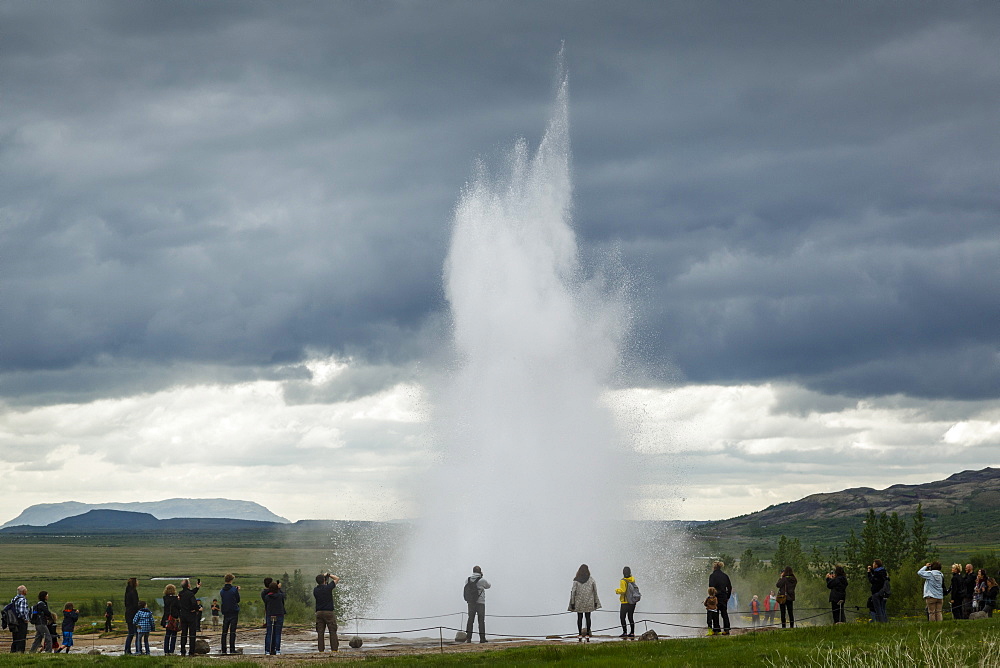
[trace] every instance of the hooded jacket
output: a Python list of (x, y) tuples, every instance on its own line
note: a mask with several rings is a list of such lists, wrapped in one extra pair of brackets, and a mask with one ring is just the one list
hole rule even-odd
[(870, 591), (872, 595), (878, 594), (882, 589), (886, 580), (888, 579), (888, 573), (884, 567), (881, 566), (868, 572), (867, 575), (870, 585)]
[(620, 582), (620, 586), (614, 592), (619, 595), (621, 605), (622, 604), (628, 604), (628, 601), (626, 600), (627, 584), (630, 583), (635, 583), (635, 579), (634, 576), (630, 576), (627, 578), (622, 578)]
[(236, 615), (240, 610), (240, 593), (237, 587), (233, 586), (230, 582), (224, 585), (219, 594), (221, 611), (222, 615)]
[(479, 594), (476, 603), (479, 604), (485, 604), (485, 590), (491, 587), (490, 583), (485, 579), (481, 573), (473, 573), (467, 580), (476, 582)]
[(829, 602), (834, 603), (839, 603), (846, 600), (846, 590), (848, 586), (848, 581), (846, 576), (839, 575), (827, 580), (827, 586), (830, 590), (829, 598)]
[(783, 593), (786, 597), (786, 602), (794, 602), (795, 598), (795, 589), (798, 581), (794, 575), (782, 576), (776, 583), (775, 587), (779, 595)]

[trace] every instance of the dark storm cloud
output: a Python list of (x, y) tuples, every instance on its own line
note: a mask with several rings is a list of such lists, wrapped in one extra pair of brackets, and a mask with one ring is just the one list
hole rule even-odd
[(386, 369), (427, 355), (427, 329), (443, 308), (440, 279), (452, 207), (477, 155), (491, 155), (520, 134), (536, 142), (544, 126), (553, 82), (553, 54), (565, 38), (571, 79), (577, 228), (587, 256), (618, 246), (638, 279), (639, 335), (648, 368), (678, 368), (692, 381), (794, 380), (832, 393), (983, 397), (1000, 394), (997, 199), (998, 9), (994, 3), (875, 5), (824, 3), (293, 3), (7, 3), (0, 7), (0, 66), (4, 111), (0, 121), (0, 392), (8, 396), (98, 396), (174, 382), (169, 370), (199, 366), (263, 378), (313, 350), (358, 355), (378, 370), (328, 390), (335, 395), (379, 387), (397, 377)]

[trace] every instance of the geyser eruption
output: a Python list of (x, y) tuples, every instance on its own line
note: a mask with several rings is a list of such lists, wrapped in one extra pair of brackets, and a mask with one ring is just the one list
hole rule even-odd
[[(571, 220), (571, 187), (567, 79), (562, 75), (548, 128), (534, 155), (522, 139), (510, 151), (507, 174), (496, 177), (481, 165), (456, 206), (450, 250), (444, 271), (445, 289), (451, 312), (455, 363), (439, 388), (433, 389), (433, 425), (443, 455), (433, 471), (407, 560), (386, 592), (384, 611), (394, 617), (441, 614), (465, 610), (460, 588), (474, 565), (480, 565), (492, 586), (486, 597), (489, 633), (536, 635), (574, 627), (568, 618), (530, 619), (498, 618), (494, 615), (526, 615), (566, 611), (572, 577), (580, 563), (589, 563), (606, 610), (618, 610), (614, 592), (623, 565), (632, 564), (623, 532), (632, 483), (626, 453), (602, 394), (609, 376), (616, 370), (625, 310), (598, 281), (583, 276)], [(614, 626), (618, 615), (601, 617), (604, 626)]]

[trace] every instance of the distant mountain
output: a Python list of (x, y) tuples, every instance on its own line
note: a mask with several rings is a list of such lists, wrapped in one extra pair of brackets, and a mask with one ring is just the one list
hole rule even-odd
[(15, 518), (3, 524), (0, 528), (23, 525), (46, 526), (65, 518), (81, 515), (91, 510), (114, 510), (139, 513), (148, 513), (157, 519), (190, 518), (221, 518), (283, 523), (289, 523), (287, 519), (276, 515), (263, 506), (253, 502), (218, 498), (212, 499), (197, 499), (175, 498), (161, 501), (151, 502), (89, 504), (71, 501), (59, 503), (33, 505), (27, 508)]
[(1000, 520), (1000, 468), (986, 468), (978, 471), (964, 471), (950, 476), (944, 480), (915, 485), (893, 485), (882, 490), (862, 487), (830, 493), (814, 494), (799, 500), (775, 505), (760, 511), (730, 519), (706, 523), (692, 528), (692, 534), (705, 539), (744, 542), (767, 538), (772, 539), (782, 534), (803, 539), (804, 544), (823, 544), (829, 541), (842, 542), (851, 528), (859, 529), (858, 520), (866, 515), (870, 507), (877, 512), (896, 513), (905, 518), (911, 517), (921, 503), (932, 538), (952, 543), (983, 542), (998, 532), (993, 529)]
[(251, 520), (220, 518), (183, 518), (159, 519), (148, 513), (103, 509), (94, 509), (80, 515), (61, 519), (46, 526), (17, 525), (0, 529), (0, 533), (24, 535), (97, 533), (150, 532), (210, 531), (215, 532), (277, 528), (290, 526), (286, 523)]

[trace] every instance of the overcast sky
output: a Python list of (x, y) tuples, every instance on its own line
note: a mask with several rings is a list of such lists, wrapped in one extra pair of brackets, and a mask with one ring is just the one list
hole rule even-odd
[(658, 462), (637, 506), (640, 516), (697, 519), (729, 517), (818, 491), (928, 481), (1000, 461), (1000, 67), (1000, 5), (994, 2), (49, 2), (6, 0), (0, 4), (0, 479), (0, 521), (39, 501), (150, 501), (173, 496), (221, 496), (258, 501), (285, 517), (395, 518), (411, 513), (414, 474), (431, 459), (423, 370), (438, 364), (448, 336), (441, 276), (455, 203), (478, 158), (492, 159), (521, 136), (534, 146), (545, 128), (554, 89), (556, 52), (564, 39), (569, 73), (575, 228), (585, 266), (617, 252), (631, 279), (636, 324), (625, 372), (607, 394), (639, 422), (636, 447)]

